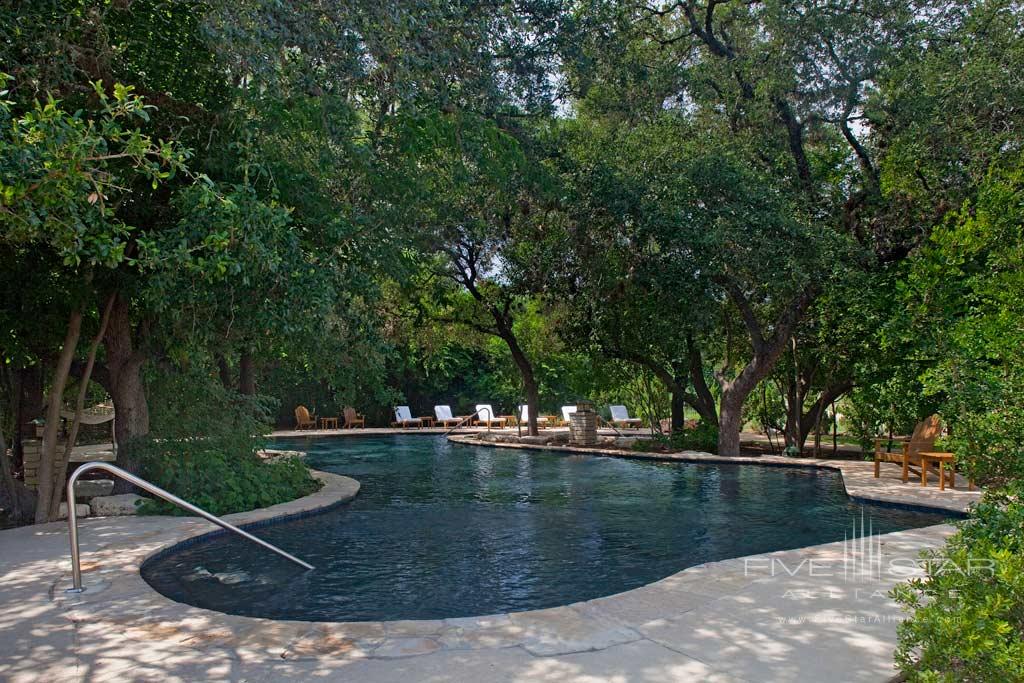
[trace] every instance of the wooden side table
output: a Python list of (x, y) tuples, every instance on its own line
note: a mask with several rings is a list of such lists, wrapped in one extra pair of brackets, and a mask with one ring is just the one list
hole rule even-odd
[[(927, 486), (927, 476), (930, 469), (930, 465), (933, 461), (938, 467), (939, 473), (939, 484), (940, 490), (945, 490), (945, 475), (946, 465), (949, 465), (950, 475), (950, 488), (955, 489), (955, 454), (950, 452), (920, 452), (919, 455), (921, 459), (921, 486)], [(973, 481), (968, 480), (969, 490), (974, 490)]]
[(432, 429), (435, 425), (436, 420), (434, 416), (425, 416), (418, 418), (421, 422), (422, 426), (424, 426)]
[(321, 417), (320, 422), (321, 429), (339, 429), (339, 417)]

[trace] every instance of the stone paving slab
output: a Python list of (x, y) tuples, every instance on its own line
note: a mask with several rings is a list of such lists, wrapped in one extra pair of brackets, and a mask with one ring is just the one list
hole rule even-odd
[[(209, 531), (212, 525), (192, 518), (123, 517), (83, 520), (81, 531), (85, 582), (95, 590), (76, 596), (62, 592), (70, 584), (66, 524), (48, 524), (0, 532), (0, 681), (349, 681), (417, 683), (421, 681), (534, 681), (577, 683), (648, 681), (883, 681), (894, 675), (891, 657), (899, 611), (885, 593), (907, 575), (881, 569), (899, 559), (903, 568), (923, 549), (939, 546), (954, 529), (944, 525), (887, 534), (860, 548), (835, 543), (704, 564), (628, 592), (562, 607), (513, 614), (424, 621), (335, 623), (283, 622), (228, 615), (176, 603), (153, 591), (138, 573), (144, 559), (180, 541)], [(878, 481), (871, 475), (869, 462), (801, 461), (808, 465), (839, 469), (852, 496), (961, 510), (978, 495), (894, 484), (891, 471)], [(318, 472), (325, 485), (321, 491), (297, 501), (229, 517), (233, 523), (243, 524), (330, 507), (357, 495), (358, 481)], [(845, 571), (851, 558), (877, 562), (880, 571), (851, 577)], [(703, 462), (724, 460), (688, 452), (672, 459)], [(766, 464), (767, 458), (725, 460)]]

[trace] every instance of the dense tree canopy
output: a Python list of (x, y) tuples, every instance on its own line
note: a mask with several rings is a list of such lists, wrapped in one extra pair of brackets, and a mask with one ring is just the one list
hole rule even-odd
[(743, 424), (780, 427), (795, 451), (841, 402), (860, 434), (902, 430), (931, 409), (973, 425), (970, 406), (998, 406), (1012, 390), (1016, 357), (981, 341), (1013, 330), (1011, 301), (984, 292), (1012, 292), (1010, 253), (1020, 150), (1020, 7), (1007, 1), (913, 3), (691, 0), (676, 2), (371, 3), (49, 0), (4, 7), (0, 50), (5, 78), (0, 149), (3, 280), (20, 293), (4, 301), (5, 428), (17, 453), (29, 419), (41, 416), (44, 387), (55, 411), (89, 364), (85, 339), (102, 336), (91, 376), (119, 410), (119, 441), (151, 438), (148, 385), (178, 372), (200, 372), (239, 394), (275, 397), (283, 424), (299, 402), (329, 413), (353, 403), (381, 422), (403, 398), (426, 410), (450, 388), (465, 402), (500, 401), (505, 412), (525, 403), (532, 417), (575, 397), (628, 395), (633, 376), (654, 378), (676, 431), (689, 413), (718, 428), (718, 452), (736, 455)]

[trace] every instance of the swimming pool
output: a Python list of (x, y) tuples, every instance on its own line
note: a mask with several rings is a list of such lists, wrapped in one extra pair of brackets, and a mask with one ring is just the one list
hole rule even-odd
[(845, 495), (839, 473), (816, 469), (660, 462), (459, 445), (431, 436), (279, 439), (275, 447), (308, 451), (309, 466), (359, 479), (363, 487), (352, 502), (320, 514), (259, 529), (256, 534), (312, 563), (317, 569), (305, 573), (261, 548), (229, 534), (208, 538), (154, 558), (143, 566), (143, 577), (158, 591), (176, 601), (233, 614), (290, 620), (345, 621), (448, 618), (545, 608), (622, 592), (704, 562), (841, 540), (863, 513), (876, 534), (940, 523), (947, 517), (942, 514), (857, 504)]

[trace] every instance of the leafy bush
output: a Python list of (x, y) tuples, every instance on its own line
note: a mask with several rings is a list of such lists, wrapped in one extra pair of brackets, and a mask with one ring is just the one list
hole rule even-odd
[(1001, 404), (991, 406), (986, 410), (978, 410), (977, 404), (969, 411), (959, 414), (946, 446), (956, 453), (958, 462), (972, 479), (989, 485), (1000, 486), (1012, 481), (1024, 481), (1024, 407), (1019, 394), (1007, 391)]
[(1017, 482), (1009, 489), (998, 492), (987, 492), (971, 519), (963, 523), (944, 548), (926, 553), (927, 578), (913, 580), (894, 589), (893, 597), (914, 614), (900, 626), (896, 660), (908, 680), (925, 682), (942, 681), (1024, 681), (1024, 500), (1024, 486)]
[(702, 451), (712, 453), (716, 452), (718, 439), (718, 427), (714, 424), (701, 421), (694, 427), (677, 432), (667, 436), (663, 435), (656, 435), (651, 439), (638, 440), (633, 446), (633, 450), (648, 452), (666, 452), (684, 450)]
[[(133, 443), (134, 453), (145, 477), (157, 485), (210, 512), (219, 515), (265, 507), (292, 500), (316, 491), (320, 485), (311, 475), (301, 460), (294, 457), (265, 463), (253, 451), (235, 452), (224, 449), (221, 444), (196, 439), (191, 441), (167, 441), (149, 440)], [(146, 502), (143, 512), (149, 514), (189, 514), (161, 499)]]
[[(148, 378), (154, 399), (151, 408), (151, 432), (148, 438), (135, 440), (123, 446), (143, 477), (196, 505), (218, 515), (274, 505), (312, 493), (321, 486), (300, 460), (292, 459), (264, 463), (256, 453), (268, 429), (268, 423), (277, 403), (265, 397), (240, 395), (199, 370), (186, 368), (169, 372), (156, 372)], [(165, 514), (186, 514), (163, 500), (146, 503), (143, 512)]]

